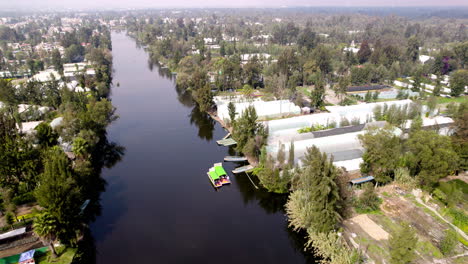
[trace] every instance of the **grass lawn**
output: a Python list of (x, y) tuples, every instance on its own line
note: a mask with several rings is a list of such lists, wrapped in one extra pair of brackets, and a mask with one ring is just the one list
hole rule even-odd
[(55, 259), (51, 257), (50, 251), (48, 251), (46, 255), (36, 258), (36, 263), (41, 264), (70, 264), (72, 261), (76, 253), (77, 249), (75, 248), (70, 248), (60, 247), (56, 249), (59, 256)]
[(416, 247), (417, 247), (416, 250), (422, 254), (432, 256), (436, 258), (443, 258), (443, 255), (437, 247), (435, 246), (429, 241), (420, 237), (419, 238)]

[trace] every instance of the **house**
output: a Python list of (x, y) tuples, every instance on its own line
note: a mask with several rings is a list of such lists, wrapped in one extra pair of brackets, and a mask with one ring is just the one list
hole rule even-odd
[(242, 54), (240, 55), (242, 64), (246, 64), (249, 60), (255, 56), (257, 56), (258, 60), (263, 63), (266, 63), (271, 56), (270, 54), (264, 53), (254, 53), (250, 54)]
[(418, 60), (423, 64), (424, 64), (431, 59), (435, 59), (433, 57), (426, 55), (419, 55)]

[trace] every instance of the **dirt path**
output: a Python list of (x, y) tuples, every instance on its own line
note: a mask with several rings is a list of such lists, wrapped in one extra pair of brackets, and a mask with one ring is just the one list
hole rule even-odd
[(389, 238), (389, 234), (365, 214), (363, 214), (354, 217), (350, 219), (350, 221), (358, 225), (370, 236), (374, 239), (377, 240), (386, 240)]
[(416, 197), (416, 201), (421, 204), (428, 209), (438, 216), (441, 219), (448, 224), (453, 228), (466, 240), (468, 240), (468, 235), (456, 226), (452, 224), (452, 223), (447, 220), (441, 215), (433, 208), (427, 205), (418, 197)]

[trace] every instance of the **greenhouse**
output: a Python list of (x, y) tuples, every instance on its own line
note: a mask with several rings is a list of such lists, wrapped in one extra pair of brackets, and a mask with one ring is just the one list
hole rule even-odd
[(409, 105), (413, 102), (410, 100), (400, 100), (396, 101), (363, 104), (348, 106), (327, 106), (326, 108), (330, 113), (326, 113), (312, 114), (265, 122), (269, 129), (269, 134), (273, 137), (279, 136), (295, 135), (299, 134), (298, 130), (302, 128), (316, 126), (321, 126), (326, 128), (335, 127), (340, 127), (340, 123), (344, 118), (351, 123), (358, 124), (364, 124), (373, 121), (373, 111), (376, 106), (379, 105), (383, 107), (385, 104), (389, 107), (393, 105), (400, 106)]
[(247, 100), (239, 96), (234, 96), (232, 97), (215, 97), (214, 100), (217, 106), (217, 112), (219, 117), (223, 120), (230, 120), (229, 116), (228, 105), (231, 100), (234, 104), (237, 112), (236, 118), (242, 115), (243, 111), (249, 107), (249, 106), (253, 106), (255, 109), (259, 119), (264, 119), (273, 118), (290, 115), (297, 115), (301, 113), (301, 108), (293, 103), (287, 100), (265, 101), (260, 100), (259, 98), (251, 100)]
[[(347, 170), (350, 171), (359, 169), (359, 165), (362, 161), (361, 157), (364, 152), (364, 150), (360, 143), (358, 136), (367, 132), (363, 129), (362, 131), (331, 136), (318, 138), (315, 138), (294, 142), (294, 162), (300, 166), (302, 165), (302, 159), (305, 155), (308, 148), (315, 146), (328, 155), (333, 156), (334, 164), (338, 167), (343, 167)], [(271, 156), (276, 157), (280, 147), (280, 143), (273, 145), (268, 145), (267, 152)], [(284, 146), (285, 153), (288, 153), (290, 145), (288, 141)], [(394, 131), (395, 135), (401, 135), (402, 131), (397, 128)]]

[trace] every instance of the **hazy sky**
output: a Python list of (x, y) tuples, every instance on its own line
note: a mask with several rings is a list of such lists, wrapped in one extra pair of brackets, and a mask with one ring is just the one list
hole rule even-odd
[(214, 0), (0, 0), (0, 8), (39, 8), (43, 9), (52, 8), (98, 8), (129, 7), (222, 7), (270, 7), (293, 6), (390, 6), (468, 6), (468, 0), (324, 0), (236, 0), (232, 1)]

